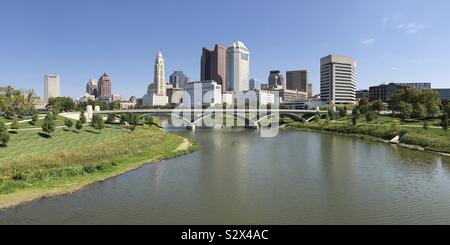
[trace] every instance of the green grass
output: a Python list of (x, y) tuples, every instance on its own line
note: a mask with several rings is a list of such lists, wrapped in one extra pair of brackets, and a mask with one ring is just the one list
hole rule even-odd
[(389, 140), (397, 135), (401, 135), (400, 142), (402, 143), (420, 146), (428, 150), (441, 152), (450, 153), (450, 134), (439, 128), (429, 128), (426, 130), (420, 127), (410, 127), (398, 125), (394, 126), (388, 124), (358, 123), (357, 125), (353, 125), (350, 123), (340, 121), (332, 121), (327, 125), (323, 119), (320, 123), (313, 122), (309, 123), (301, 123), (297, 122), (289, 123), (289, 126), (294, 128), (312, 130), (332, 132), (341, 134), (359, 136), (367, 136), (385, 140)]
[[(37, 121), (35, 125), (33, 125), (29, 122), (20, 122), (19, 125), (19, 129), (36, 128), (41, 128), (41, 127), (44, 120), (43, 118)], [(65, 118), (61, 116), (58, 115), (56, 121), (55, 119), (55, 124), (57, 127), (60, 126), (64, 126), (64, 122)], [(39, 115), (39, 119), (41, 117), (45, 117), (45, 115)], [(72, 120), (74, 123), (75, 124), (76, 120)], [(23, 120), (27, 120), (25, 119), (20, 119), (20, 121)]]
[(4, 161), (18, 158), (29, 155), (45, 155), (65, 149), (72, 149), (83, 148), (87, 145), (99, 144), (104, 143), (124, 134), (131, 134), (130, 130), (115, 126), (103, 129), (101, 134), (96, 133), (99, 131), (85, 125), (81, 132), (77, 133), (72, 130), (68, 131), (65, 131), (69, 129), (57, 128), (52, 134), (52, 138), (47, 138), (43, 137), (39, 134), (43, 130), (18, 131), (18, 134), (11, 134), (11, 139), (7, 147), (0, 148), (0, 163)]
[(128, 171), (141, 165), (150, 160), (157, 160), (172, 157), (189, 152), (195, 149), (195, 144), (185, 150), (176, 151), (177, 147), (184, 141), (182, 137), (167, 133), (154, 127), (147, 129), (138, 128), (134, 131), (116, 126), (103, 129), (101, 134), (97, 134), (97, 130), (87, 127), (79, 133), (57, 129), (52, 138), (46, 138), (39, 136), (37, 131), (23, 131), (13, 136), (7, 147), (0, 148), (0, 207), (6, 207), (47, 195), (58, 194), (79, 189), (93, 182)]

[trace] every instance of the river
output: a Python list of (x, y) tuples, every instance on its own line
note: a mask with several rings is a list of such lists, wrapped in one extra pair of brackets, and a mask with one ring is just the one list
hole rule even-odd
[(193, 138), (201, 147), (198, 151), (181, 157), (147, 165), (123, 175), (93, 185), (81, 191), (68, 195), (46, 198), (21, 206), (0, 212), (0, 224), (450, 224), (450, 158), (433, 154), (405, 149), (386, 144), (336, 135), (288, 130), (280, 130), (278, 136), (271, 138), (261, 138), (255, 129), (206, 129), (193, 132), (181, 130), (174, 133)]

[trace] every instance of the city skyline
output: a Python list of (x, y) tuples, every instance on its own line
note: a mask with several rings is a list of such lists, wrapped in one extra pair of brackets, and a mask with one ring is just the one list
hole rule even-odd
[[(86, 81), (106, 72), (114, 81), (112, 93), (119, 93), (125, 98), (134, 95), (139, 96), (145, 93), (147, 85), (152, 81), (154, 52), (161, 48), (166, 58), (166, 75), (178, 70), (182, 71), (194, 81), (199, 79), (199, 59), (202, 47), (210, 47), (217, 43), (229, 45), (236, 40), (242, 40), (251, 51), (250, 76), (265, 83), (268, 72), (277, 68), (283, 73), (290, 70), (308, 70), (315, 94), (319, 93), (320, 57), (330, 54), (348, 55), (358, 61), (357, 89), (366, 89), (370, 86), (385, 82), (430, 82), (436, 88), (449, 86), (445, 69), (440, 69), (450, 51), (444, 48), (450, 39), (449, 33), (445, 31), (445, 7), (450, 5), (447, 1), (434, 5), (424, 1), (397, 1), (389, 4), (375, 3), (359, 3), (352, 1), (322, 4), (281, 1), (277, 6), (283, 18), (261, 15), (260, 12), (268, 12), (272, 6), (269, 1), (258, 4), (249, 0), (241, 4), (247, 18), (239, 18), (239, 13), (230, 12), (233, 3), (215, 3), (207, 7), (204, 0), (185, 3), (170, 1), (158, 4), (158, 11), (151, 11), (153, 4), (139, 1), (133, 6), (124, 7), (119, 2), (81, 1), (63, 4), (53, 1), (28, 2), (12, 1), (4, 6), (0, 21), (4, 35), (0, 52), (0, 83), (20, 88), (33, 88), (39, 96), (43, 97), (42, 75), (55, 73), (61, 77), (61, 95), (77, 98), (83, 94)], [(213, 6), (228, 12), (227, 17), (207, 22), (200, 15)], [(163, 31), (173, 28), (192, 35), (176, 38), (166, 34), (158, 36), (151, 35), (151, 28)], [(321, 23), (319, 16), (312, 15), (319, 10), (325, 15), (332, 13), (337, 9), (343, 13), (333, 18), (333, 23)], [(177, 12), (190, 10), (193, 18), (163, 17), (172, 9)], [(281, 39), (268, 38), (275, 28), (281, 35)], [(38, 9), (47, 9), (53, 13), (49, 16), (42, 15)], [(349, 30), (339, 27), (344, 23), (349, 23)], [(291, 15), (300, 9), (304, 15)], [(97, 15), (94, 21), (83, 17)], [(256, 23), (261, 23), (260, 28), (251, 28)], [(204, 34), (202, 25), (211, 31)], [(138, 13), (149, 12), (144, 18)], [(18, 17), (10, 13), (22, 13)], [(104, 39), (104, 33), (111, 37)], [(345, 13), (353, 13), (349, 18)]]

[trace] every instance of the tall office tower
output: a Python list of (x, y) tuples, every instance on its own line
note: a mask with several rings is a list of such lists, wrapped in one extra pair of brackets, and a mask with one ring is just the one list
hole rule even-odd
[(249, 90), (256, 90), (254, 89), (260, 90), (261, 84), (262, 83), (258, 80), (254, 78), (253, 78), (249, 80)]
[(283, 87), (284, 78), (280, 71), (278, 70), (273, 70), (269, 72), (268, 83), (269, 89), (279, 89)]
[(286, 89), (293, 90), (297, 90), (303, 92), (307, 92), (308, 80), (308, 74), (307, 70), (298, 70), (296, 71), (287, 71), (286, 74)]
[(111, 98), (112, 93), (111, 92), (111, 87), (112, 83), (110, 78), (105, 72), (100, 78), (98, 82), (98, 98), (104, 99), (108, 99)]
[(170, 84), (172, 84), (173, 88), (183, 88), (185, 84), (189, 82), (190, 81), (189, 77), (188, 77), (181, 71), (174, 71), (170, 76)]
[(44, 78), (44, 98), (46, 102), (49, 98), (58, 97), (60, 96), (60, 77), (57, 75), (45, 75)]
[(165, 87), (164, 68), (164, 59), (162, 54), (159, 50), (155, 59), (154, 72), (154, 82), (156, 90), (156, 94), (165, 96), (166, 94)]
[(227, 91), (245, 91), (249, 90), (249, 51), (245, 45), (240, 41), (236, 41), (231, 46), (227, 48)]
[(308, 94), (308, 98), (311, 98), (313, 95), (313, 85), (312, 83), (308, 83), (307, 94)]
[(86, 85), (86, 93), (90, 95), (92, 95), (96, 97), (98, 96), (98, 80), (94, 79), (90, 79), (88, 83)]
[(227, 76), (226, 53), (226, 48), (222, 45), (216, 44), (214, 49), (209, 49), (204, 47), (202, 50), (201, 63), (201, 74), (200, 76), (202, 81), (211, 80), (215, 81), (222, 86), (222, 92), (226, 91)]
[(321, 89), (320, 87), (321, 95), (321, 100), (330, 102), (334, 102), (334, 104), (356, 104), (356, 63), (354, 59), (350, 57), (333, 55), (330, 55), (325, 57), (321, 58), (321, 72), (320, 79)]

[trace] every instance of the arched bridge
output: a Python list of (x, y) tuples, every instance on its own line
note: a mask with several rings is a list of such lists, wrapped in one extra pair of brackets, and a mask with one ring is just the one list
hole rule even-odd
[(198, 124), (214, 116), (227, 115), (234, 116), (248, 121), (250, 127), (258, 127), (265, 120), (278, 115), (284, 115), (294, 119), (306, 122), (313, 120), (318, 113), (322, 115), (326, 114), (328, 111), (310, 110), (286, 109), (234, 109), (230, 108), (226, 109), (137, 109), (115, 110), (106, 110), (102, 111), (98, 110), (92, 110), (92, 108), (88, 108), (87, 111), (90, 118), (94, 115), (106, 115), (110, 113), (123, 114), (127, 113), (140, 114), (140, 116), (151, 115), (167, 115), (181, 120), (187, 126), (193, 128), (200, 125)]

